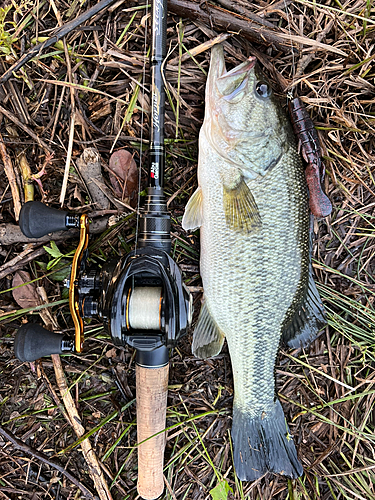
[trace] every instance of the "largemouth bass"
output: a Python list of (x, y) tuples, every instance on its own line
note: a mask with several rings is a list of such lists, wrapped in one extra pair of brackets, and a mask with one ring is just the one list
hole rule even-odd
[(291, 346), (306, 345), (325, 324), (324, 310), (312, 276), (310, 249), (308, 197), (305, 175), (291, 127), (281, 107), (273, 95), (271, 88), (252, 57), (227, 73), (222, 46), (212, 48), (210, 68), (206, 88), (206, 103), (205, 116), (199, 139), (198, 188), (187, 204), (182, 225), (187, 231), (200, 227), (201, 248), (200, 267), (204, 291), (204, 301), (193, 336), (193, 353), (198, 357), (211, 357), (220, 353), (225, 337), (228, 343), (234, 378), (234, 393), (232, 434), (235, 471), (240, 480), (254, 480), (269, 471), (296, 479), (303, 471), (279, 401), (275, 393), (275, 363), (281, 339)]

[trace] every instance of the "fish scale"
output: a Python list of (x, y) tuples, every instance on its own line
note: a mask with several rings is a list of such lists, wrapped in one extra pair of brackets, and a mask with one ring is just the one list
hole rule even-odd
[(216, 356), (227, 338), (234, 379), (234, 393), (232, 434), (235, 471), (240, 480), (255, 480), (268, 471), (295, 478), (301, 475), (303, 471), (279, 401), (275, 394), (275, 362), (282, 338), (289, 346), (307, 345), (325, 324), (324, 310), (312, 276), (307, 187), (301, 160), (289, 122), (252, 57), (226, 73), (222, 46), (212, 48), (210, 69), (207, 82), (205, 119), (199, 136), (198, 188), (187, 204), (182, 224), (187, 231), (200, 227), (200, 268), (204, 292), (204, 301), (194, 333), (192, 350), (196, 356), (205, 358)]
[[(201, 228), (201, 272), (205, 297), (209, 311), (226, 337), (233, 367), (236, 404), (247, 409), (252, 413), (265, 410), (274, 404), (274, 366), (280, 340), (282, 321), (296, 293), (300, 281), (308, 272), (308, 229), (309, 219), (306, 187), (300, 158), (291, 142), (292, 146), (269, 177), (263, 178), (263, 182), (251, 181), (247, 183), (253, 194), (259, 210), (262, 222), (262, 229), (254, 234), (242, 234), (227, 228), (223, 207), (223, 191), (221, 181), (213, 182), (221, 159), (213, 150), (200, 157), (200, 169), (205, 175), (199, 177), (199, 182), (204, 193), (203, 202), (203, 222)], [(299, 198), (300, 209), (296, 210), (295, 198)], [(264, 350), (264, 342), (269, 347)], [(294, 182), (287, 182), (290, 177)]]

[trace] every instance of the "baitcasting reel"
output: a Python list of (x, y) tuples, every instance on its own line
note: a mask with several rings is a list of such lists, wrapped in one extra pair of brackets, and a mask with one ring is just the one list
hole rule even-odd
[[(158, 226), (166, 226), (163, 216), (151, 217), (145, 211), (141, 219), (140, 248), (119, 259), (108, 261), (101, 269), (96, 267), (87, 268), (89, 219), (87, 215), (77, 216), (48, 207), (39, 202), (28, 202), (22, 208), (20, 218), (20, 228), (27, 237), (34, 238), (40, 237), (53, 231), (75, 227), (80, 227), (80, 240), (73, 259), (71, 275), (68, 281), (70, 310), (75, 327), (75, 342), (61, 335), (50, 332), (36, 324), (24, 324), (17, 333), (15, 341), (15, 355), (22, 361), (33, 361), (43, 356), (71, 351), (81, 352), (84, 339), (83, 326), (83, 318), (97, 318), (103, 321), (104, 326), (116, 345), (122, 346), (127, 344), (137, 349), (137, 363), (146, 366), (162, 366), (168, 362), (168, 349), (175, 346), (179, 337), (185, 333), (192, 320), (192, 298), (182, 279), (181, 273), (177, 265), (163, 248), (169, 251), (170, 243)], [(153, 203), (155, 210), (155, 192), (147, 198), (154, 198)]]

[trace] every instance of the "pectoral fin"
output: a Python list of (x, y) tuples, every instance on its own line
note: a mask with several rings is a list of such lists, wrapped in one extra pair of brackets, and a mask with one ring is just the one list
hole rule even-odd
[(202, 225), (202, 191), (200, 187), (198, 187), (191, 197), (187, 204), (185, 208), (185, 212), (182, 221), (182, 225), (183, 229), (188, 230), (194, 230), (198, 228)]
[(222, 348), (225, 336), (216, 324), (211, 315), (205, 302), (201, 309), (197, 324), (194, 330), (192, 348), (193, 355), (200, 358), (208, 358), (213, 357), (219, 354)]
[(259, 229), (261, 226), (261, 220), (259, 211), (253, 196), (242, 176), (235, 187), (227, 187), (224, 183), (223, 188), (224, 211), (227, 225), (232, 229), (239, 231), (250, 232)]

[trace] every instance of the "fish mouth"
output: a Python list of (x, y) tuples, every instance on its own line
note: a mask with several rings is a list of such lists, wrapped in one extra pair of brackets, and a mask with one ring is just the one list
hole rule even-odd
[(245, 61), (234, 68), (227, 72), (225, 65), (224, 55), (222, 53), (222, 59), (221, 64), (218, 65), (218, 75), (215, 83), (218, 91), (225, 99), (230, 101), (246, 87), (250, 72), (254, 67), (257, 61), (256, 57), (251, 56)]
[(206, 95), (209, 101), (214, 95), (218, 93), (222, 96), (228, 96), (240, 86), (245, 79), (247, 80), (257, 61), (256, 57), (251, 56), (245, 61), (240, 64), (229, 71), (226, 70), (224, 51), (222, 44), (217, 44), (211, 48), (211, 60), (206, 89)]
[(224, 55), (223, 56), (223, 61), (222, 72), (219, 78), (233, 77), (240, 76), (244, 73), (248, 73), (255, 65), (257, 61), (256, 57), (255, 56), (251, 56), (245, 61), (234, 68), (228, 72), (226, 71)]

